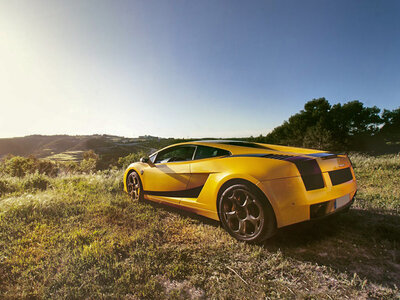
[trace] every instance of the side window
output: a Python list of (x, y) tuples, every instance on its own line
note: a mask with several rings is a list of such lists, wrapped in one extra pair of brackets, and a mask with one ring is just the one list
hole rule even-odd
[(205, 146), (198, 146), (196, 152), (194, 159), (212, 158), (213, 157), (223, 156), (230, 155), (230, 152), (226, 150), (216, 148)]
[(179, 146), (175, 147), (172, 147), (158, 153), (156, 159), (155, 158), (155, 163), (165, 163), (170, 162), (187, 161), (192, 160), (193, 155), (195, 148), (196, 147), (190, 146)]

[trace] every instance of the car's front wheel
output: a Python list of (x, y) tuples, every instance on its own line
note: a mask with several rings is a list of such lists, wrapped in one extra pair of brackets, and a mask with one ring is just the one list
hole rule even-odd
[(128, 193), (132, 199), (133, 200), (137, 200), (141, 201), (143, 198), (143, 191), (141, 181), (139, 175), (134, 171), (133, 171), (128, 175), (127, 180), (127, 189)]
[(260, 192), (246, 184), (235, 184), (226, 188), (221, 194), (219, 201), (219, 210), (222, 226), (234, 237), (239, 240), (255, 243), (260, 243), (273, 235), (276, 229), (275, 217), (271, 206), (267, 200), (262, 196)]

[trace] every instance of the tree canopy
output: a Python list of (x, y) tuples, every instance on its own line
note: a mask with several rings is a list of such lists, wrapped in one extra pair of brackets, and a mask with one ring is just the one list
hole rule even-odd
[(265, 136), (261, 136), (254, 139), (260, 142), (305, 147), (335, 150), (368, 150), (372, 145), (381, 147), (387, 142), (395, 143), (400, 141), (400, 108), (390, 111), (385, 109), (382, 114), (380, 109), (375, 106), (371, 107), (367, 107), (361, 102), (357, 100), (348, 102), (344, 104), (339, 103), (332, 105), (324, 98), (318, 98), (307, 102), (304, 106), (304, 109), (292, 116), (281, 125)]

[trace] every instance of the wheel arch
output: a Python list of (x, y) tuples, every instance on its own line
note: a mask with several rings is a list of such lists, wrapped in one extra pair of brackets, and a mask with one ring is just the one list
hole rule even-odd
[(277, 220), (276, 213), (273, 206), (265, 193), (254, 183), (249, 180), (242, 178), (237, 177), (239, 178), (232, 178), (224, 182), (220, 187), (217, 194), (216, 203), (217, 211), (219, 219), (221, 220), (221, 218), (219, 208), (219, 204), (220, 198), (224, 190), (228, 187), (235, 184), (243, 184), (247, 185), (264, 200), (267, 205), (269, 205), (273, 213), (274, 218), (275, 226), (277, 225)]
[(127, 189), (127, 179), (129, 175), (133, 172), (136, 172), (138, 175), (141, 181), (143, 182), (142, 178), (141, 177), (140, 172), (138, 172), (138, 170), (134, 167), (129, 167), (125, 172), (123, 181), (124, 187), (124, 191), (127, 192), (128, 192)]

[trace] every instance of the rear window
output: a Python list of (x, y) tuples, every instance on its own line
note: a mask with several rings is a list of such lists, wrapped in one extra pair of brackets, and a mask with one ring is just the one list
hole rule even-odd
[(205, 146), (197, 146), (197, 148), (194, 159), (200, 159), (216, 157), (222, 156), (226, 156), (231, 154), (229, 151), (221, 149)]

